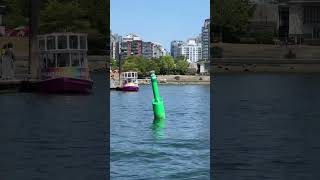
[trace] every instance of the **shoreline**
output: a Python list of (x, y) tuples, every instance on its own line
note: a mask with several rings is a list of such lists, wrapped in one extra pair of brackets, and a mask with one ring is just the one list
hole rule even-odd
[(251, 73), (320, 73), (320, 59), (283, 59), (253, 58), (247, 58), (249, 59), (243, 58), (224, 58), (222, 59), (212, 59), (214, 62), (211, 68), (213, 73), (244, 73), (242, 72)]
[[(191, 75), (159, 75), (157, 76), (158, 80), (158, 84), (161, 85), (209, 85), (210, 83), (210, 76)], [(138, 79), (139, 83), (139, 85), (146, 85), (150, 84), (150, 78), (145, 78), (147, 79)]]

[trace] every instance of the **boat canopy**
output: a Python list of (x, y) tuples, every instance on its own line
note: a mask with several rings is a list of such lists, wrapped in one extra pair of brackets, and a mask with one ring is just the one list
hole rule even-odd
[(137, 79), (138, 77), (138, 73), (136, 72), (123, 72), (122, 74), (122, 78), (125, 79)]
[(38, 44), (40, 52), (40, 57), (42, 68), (46, 69), (47, 68), (70, 67), (87, 67), (87, 34), (81, 33), (50, 33), (52, 34), (38, 35)]

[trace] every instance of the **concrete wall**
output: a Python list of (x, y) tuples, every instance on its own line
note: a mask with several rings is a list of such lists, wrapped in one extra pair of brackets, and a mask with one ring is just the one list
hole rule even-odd
[(296, 52), (297, 59), (320, 59), (320, 46), (314, 46), (300, 45), (287, 47), (283, 46), (275, 45), (251, 44), (234, 44), (225, 43), (221, 44), (214, 44), (211, 46), (215, 46), (222, 47), (223, 49), (223, 57), (226, 58), (261, 58), (282, 59), (286, 53), (288, 53), (289, 49), (292, 49), (295, 54)]

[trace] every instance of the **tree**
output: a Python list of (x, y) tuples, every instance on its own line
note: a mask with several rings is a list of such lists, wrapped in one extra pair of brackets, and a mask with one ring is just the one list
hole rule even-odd
[(176, 71), (179, 73), (177, 74), (184, 75), (188, 72), (187, 71), (189, 66), (189, 64), (186, 60), (182, 59), (184, 60), (178, 60), (176, 64)]
[(250, 18), (252, 17), (255, 10), (255, 5), (249, 0), (218, 0), (216, 1), (211, 1), (212, 11), (212, 19), (211, 28), (216, 32), (220, 32), (220, 28), (222, 29), (223, 39), (224, 42), (229, 42), (238, 41), (240, 35), (246, 32), (247, 26)]
[(78, 3), (75, 2), (77, 1), (65, 2), (60, 2), (56, 0), (49, 0), (46, 5), (44, 9), (40, 12), (40, 25), (39, 29), (41, 33), (42, 32), (46, 33), (60, 31), (64, 32), (69, 31), (79, 31), (79, 29), (82, 29), (86, 27), (85, 21), (83, 21), (84, 15), (84, 11), (80, 8)]
[(160, 74), (165, 75), (167, 75), (171, 73), (175, 70), (175, 66), (174, 59), (170, 56), (162, 56), (160, 59), (159, 63), (160, 73)]
[(118, 63), (115, 59), (111, 59), (111, 61), (110, 65), (112, 70), (118, 69)]
[(4, 15), (4, 24), (9, 27), (14, 28), (18, 26), (24, 26), (28, 25), (29, 17), (29, 4), (30, 0), (5, 0), (4, 3), (6, 5), (7, 13), (5, 17)]
[(137, 71), (140, 77), (141, 76), (146, 76), (148, 72), (147, 65), (148, 67), (148, 63), (147, 61), (144, 57), (140, 56), (129, 56), (125, 61), (122, 70), (125, 71)]

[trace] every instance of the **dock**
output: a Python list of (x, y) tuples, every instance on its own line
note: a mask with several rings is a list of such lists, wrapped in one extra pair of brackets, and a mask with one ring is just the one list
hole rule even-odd
[(29, 75), (19, 75), (18, 73), (15, 77), (15, 79), (5, 80), (0, 79), (0, 91), (18, 91), (27, 92), (35, 90), (36, 86), (36, 84), (41, 80), (35, 79), (31, 79)]

